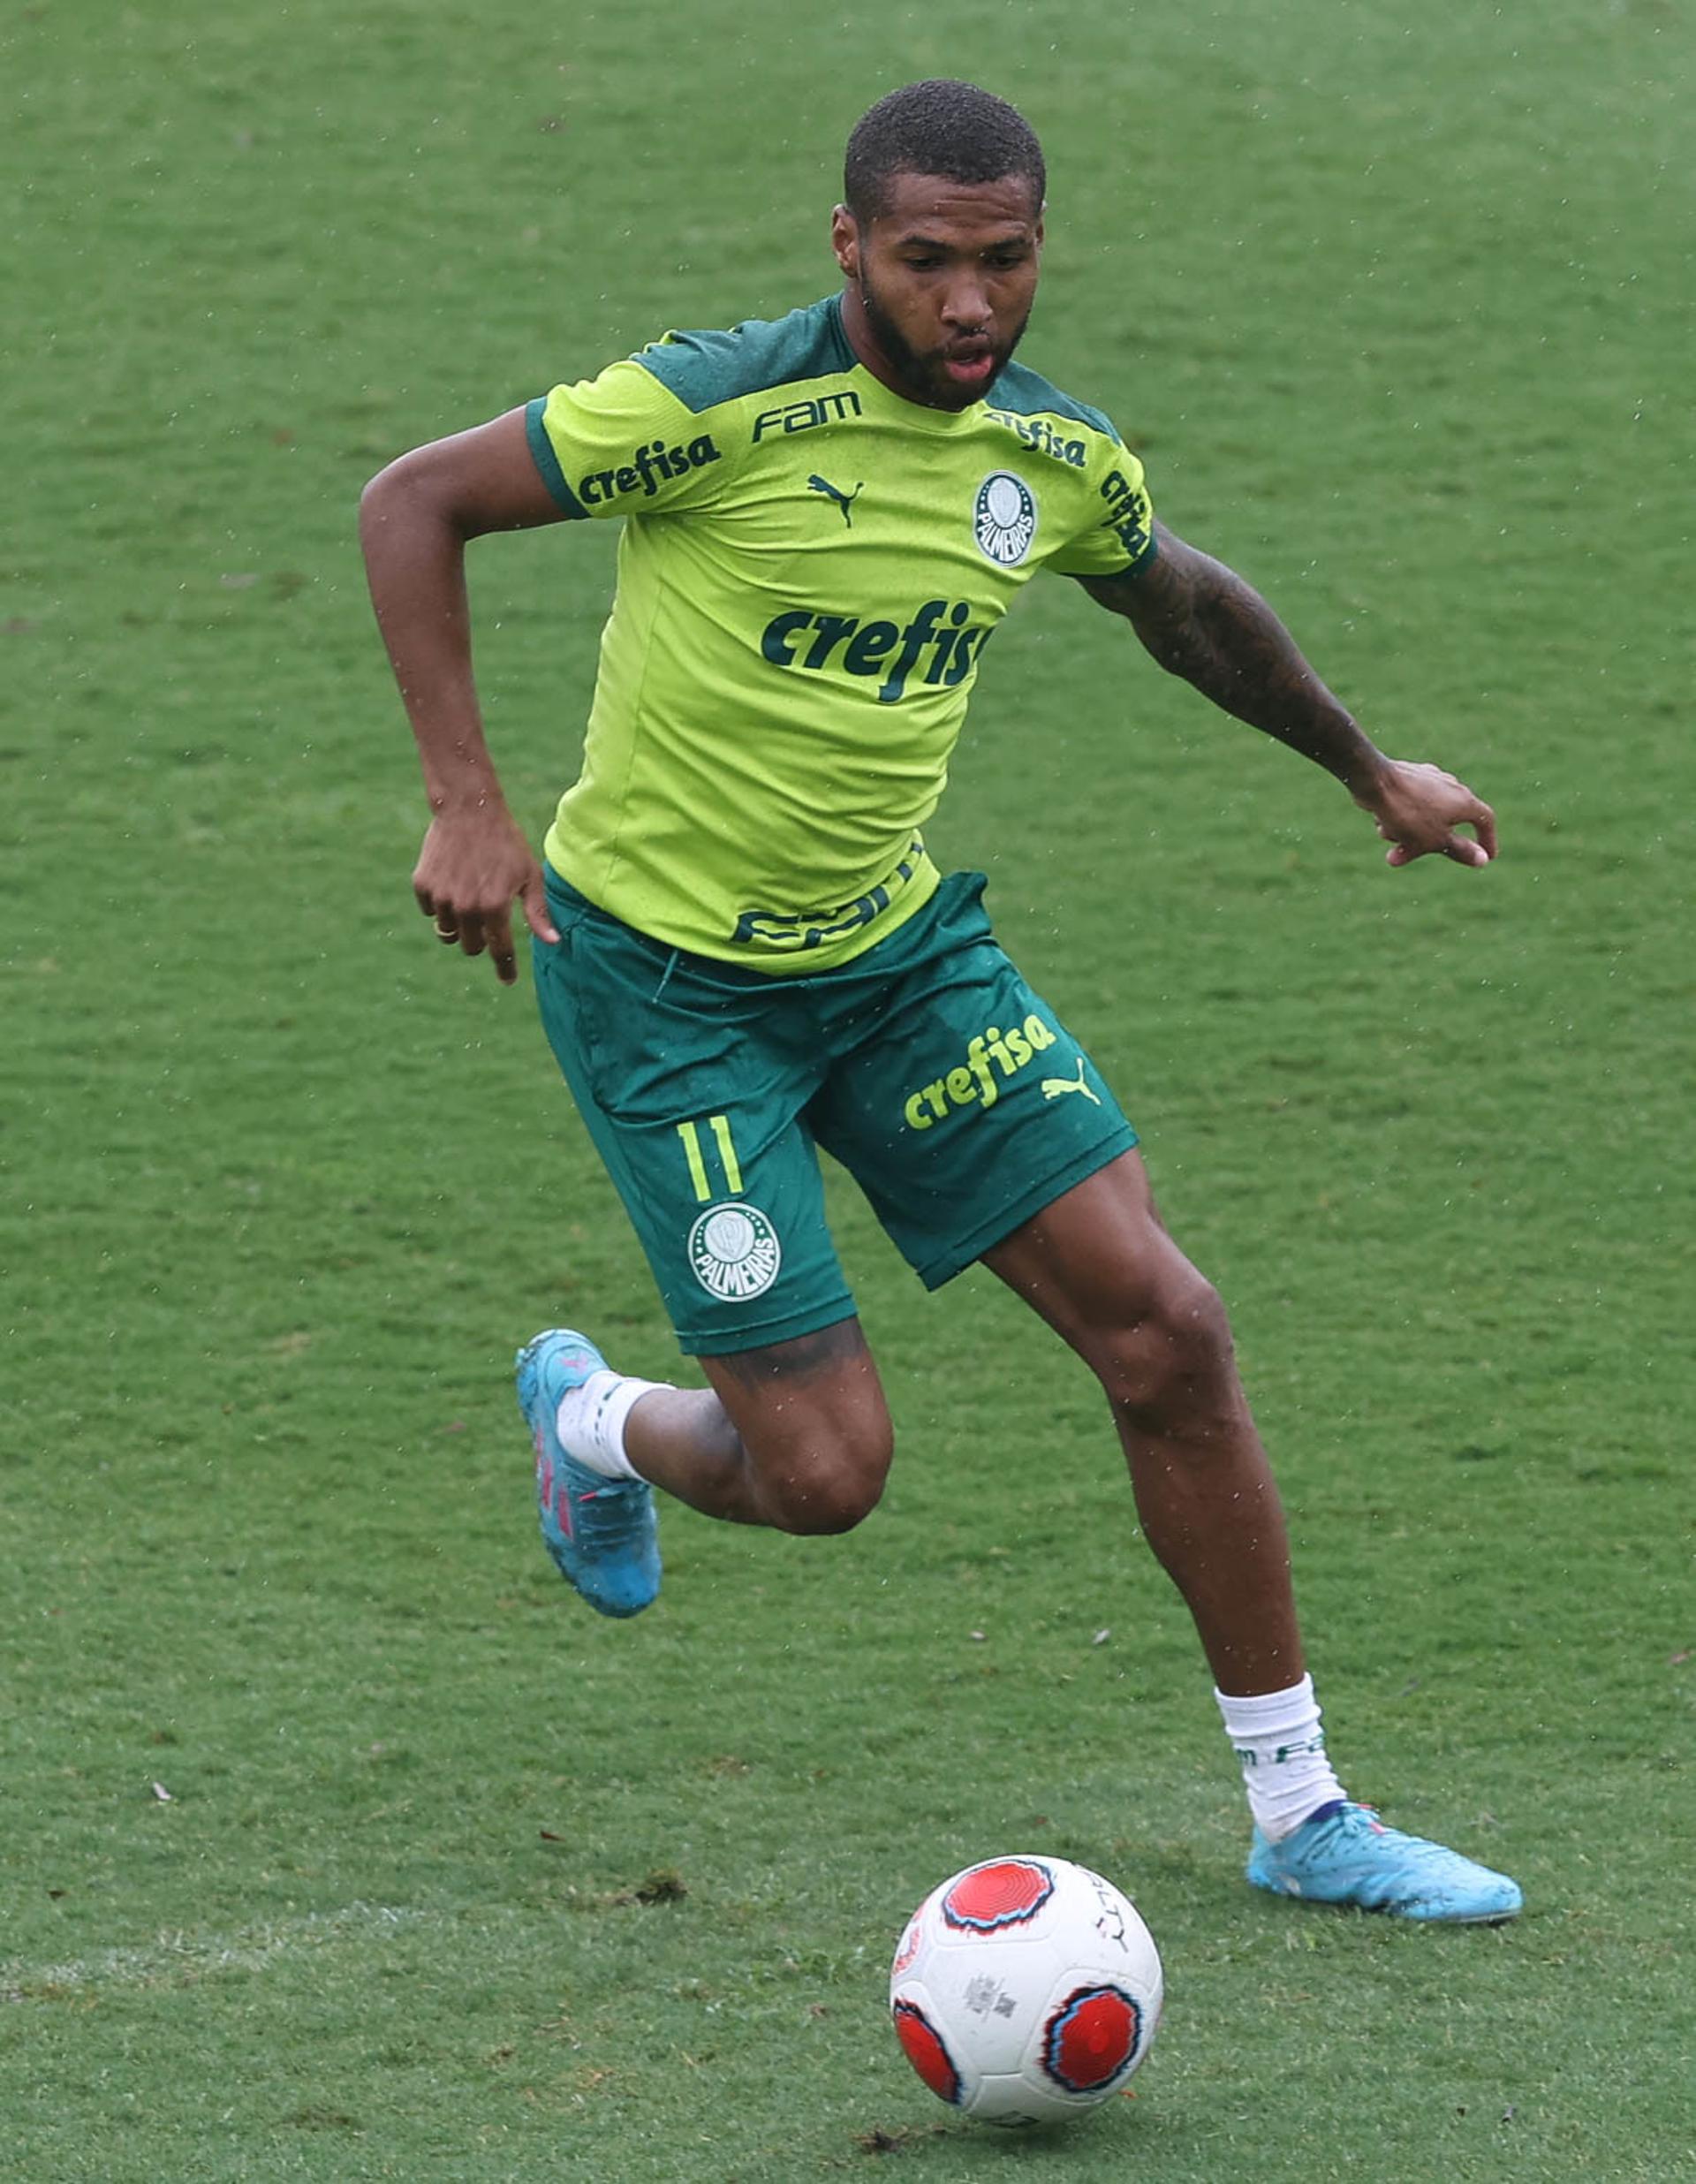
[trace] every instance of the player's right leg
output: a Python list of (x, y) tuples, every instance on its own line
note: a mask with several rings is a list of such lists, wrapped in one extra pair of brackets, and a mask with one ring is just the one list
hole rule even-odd
[(707, 1392), (660, 1387), (637, 1399), (626, 1425), (625, 1447), (634, 1471), (707, 1515), (803, 1535), (847, 1531), (870, 1513), (879, 1500), (892, 1456), (892, 1425), (875, 1367), (856, 1317), (782, 1343), (699, 1360), (713, 1386)]
[(650, 1488), (660, 1486), (707, 1515), (801, 1534), (828, 1534), (852, 1528), (879, 1500), (893, 1451), (888, 1407), (857, 1320), (848, 1319), (812, 1336), (702, 1361), (715, 1387), (690, 1391), (617, 1375), (589, 1338), (572, 1330), (545, 1330), (519, 1352), (516, 1374), (519, 1405), (533, 1431), (539, 1513), (544, 1541), (562, 1574), (602, 1614), (627, 1618), (651, 1604), (662, 1573)]
[[(658, 1584), (647, 1488), (657, 1484), (709, 1515), (798, 1532), (840, 1532), (875, 1505), (890, 1459), (890, 1414), (825, 1224), (817, 1156), (804, 1114), (825, 1068), (814, 1024), (777, 982), (676, 954), (594, 910), (569, 891), (549, 888), (560, 943), (533, 952), (544, 1027), (583, 1117), (636, 1229), (684, 1349), (700, 1358), (712, 1387), (692, 1391), (630, 1380), (603, 1369), (584, 1338), (551, 1330), (520, 1354), (520, 1399), (536, 1441), (544, 1536), (566, 1576), (604, 1613), (633, 1613)], [(600, 1531), (612, 1538), (607, 1553), (623, 1572), (598, 1570)], [(569, 1541), (555, 1537), (581, 1515)]]
[(587, 1338), (572, 1330), (545, 1330), (520, 1350), (516, 1365), (519, 1404), (532, 1429), (542, 1536), (562, 1574), (601, 1613), (628, 1617), (649, 1604), (658, 1592), (661, 1567), (650, 1489), (658, 1485), (708, 1516), (802, 1534), (835, 1534), (857, 1525), (879, 1501), (893, 1451), (887, 1404), (857, 1320), (850, 1318), (811, 1336), (701, 1361), (714, 1387), (691, 1391), (617, 1375)]

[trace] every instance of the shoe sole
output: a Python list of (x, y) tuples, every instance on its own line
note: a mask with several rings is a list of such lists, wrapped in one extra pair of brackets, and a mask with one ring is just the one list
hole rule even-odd
[(1353, 1910), (1364, 1916), (1398, 1918), (1411, 1923), (1477, 1926), (1505, 1925), (1521, 1915), (1523, 1902), (1508, 1908), (1462, 1913), (1423, 1912), (1395, 1905), (1364, 1905), (1349, 1897), (1326, 1898), (1291, 1890), (1250, 1874), (1245, 1877), (1256, 1891), (1287, 1901), (1340, 1911)]

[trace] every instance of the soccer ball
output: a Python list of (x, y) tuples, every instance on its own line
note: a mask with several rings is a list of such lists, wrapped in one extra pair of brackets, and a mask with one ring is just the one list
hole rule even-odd
[(917, 1908), (902, 1936), (891, 1967), (890, 2006), (897, 2036), (920, 2077), (941, 2099), (982, 2120), (1014, 2125), (1064, 2118), (1088, 2110), (1124, 2085), (1148, 2052), (1163, 1998), (1162, 1967), (1154, 1939), (1133, 1906), (1114, 1885), (1087, 1869), (1057, 1857), (1018, 1854), (1000, 1857), (965, 1869), (938, 1886)]

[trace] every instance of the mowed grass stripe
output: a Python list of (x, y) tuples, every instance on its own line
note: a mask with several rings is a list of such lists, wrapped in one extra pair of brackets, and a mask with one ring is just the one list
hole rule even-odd
[(0, 2001), (58, 2000), (80, 1989), (193, 1983), (223, 1971), (254, 1972), (267, 1968), (280, 1958), (345, 1945), (364, 1949), (374, 1939), (441, 1918), (443, 1914), (356, 1903), (333, 1912), (307, 1914), (293, 1921), (267, 1922), (227, 1934), (162, 1933), (151, 1946), (116, 1948), (56, 1963), (32, 1964), (18, 1960), (0, 1961)]

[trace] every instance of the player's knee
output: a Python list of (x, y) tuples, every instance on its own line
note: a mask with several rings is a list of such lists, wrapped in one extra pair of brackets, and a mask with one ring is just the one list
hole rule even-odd
[(1172, 1431), (1199, 1414), (1211, 1414), (1234, 1399), (1237, 1384), (1233, 1347), (1227, 1312), (1217, 1291), (1192, 1269), (1151, 1299), (1146, 1308), (1108, 1340), (1096, 1367), (1111, 1401), (1132, 1424), (1149, 1431)]
[(872, 1513), (882, 1495), (882, 1480), (834, 1477), (793, 1483), (783, 1496), (776, 1520), (778, 1528), (796, 1536), (822, 1536), (842, 1534), (852, 1529)]
[(761, 1499), (767, 1520), (779, 1529), (796, 1535), (822, 1536), (850, 1531), (872, 1513), (881, 1498), (892, 1453), (892, 1439), (886, 1432), (793, 1456), (762, 1474)]

